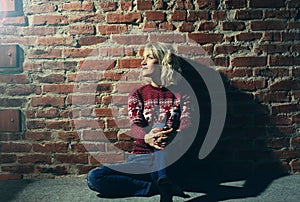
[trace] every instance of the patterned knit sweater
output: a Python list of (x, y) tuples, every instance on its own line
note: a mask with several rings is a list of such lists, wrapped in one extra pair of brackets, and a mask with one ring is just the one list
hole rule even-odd
[(146, 153), (153, 153), (153, 148), (144, 142), (144, 137), (156, 124), (161, 123), (173, 128), (173, 131), (181, 130), (190, 126), (190, 109), (189, 96), (185, 95), (177, 91), (173, 90), (172, 91), (166, 88), (158, 88), (151, 86), (153, 85), (148, 84), (137, 89), (130, 93), (128, 101), (128, 110), (130, 121), (132, 134), (135, 139), (135, 145), (133, 153), (137, 154)]

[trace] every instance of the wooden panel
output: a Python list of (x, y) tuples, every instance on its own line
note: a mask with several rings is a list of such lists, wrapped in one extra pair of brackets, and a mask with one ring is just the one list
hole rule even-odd
[(20, 110), (12, 109), (7, 109), (3, 110), (0, 110), (0, 132), (20, 132), (21, 130), (21, 115)]
[(0, 4), (1, 2), (0, 8), (0, 12), (3, 11), (9, 11), (7, 12), (12, 11), (13, 11), (17, 10), (15, 8), (15, 0), (1, 0)]
[(11, 68), (18, 67), (17, 60), (18, 60), (17, 55), (17, 45), (0, 45), (0, 68)]

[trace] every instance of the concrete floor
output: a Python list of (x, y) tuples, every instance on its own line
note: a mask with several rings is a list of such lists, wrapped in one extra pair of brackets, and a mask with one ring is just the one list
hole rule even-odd
[[(68, 202), (129, 202), (156, 202), (160, 200), (158, 195), (151, 197), (134, 197), (114, 199), (101, 198), (97, 197), (96, 193), (88, 189), (86, 182), (84, 177), (80, 177), (76, 178), (39, 179), (7, 180), (0, 181), (0, 202)], [(289, 175), (274, 180), (257, 196), (248, 196), (242, 193), (244, 181), (238, 181), (222, 183), (218, 190), (211, 190), (209, 194), (197, 192), (188, 192), (192, 197), (188, 199), (183, 199), (178, 197), (174, 197), (174, 201), (204, 202), (208, 201), (249, 202), (300, 202), (300, 175)]]

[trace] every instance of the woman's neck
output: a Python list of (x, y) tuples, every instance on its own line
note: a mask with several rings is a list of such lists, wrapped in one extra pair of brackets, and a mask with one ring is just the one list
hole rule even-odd
[(163, 86), (156, 83), (157, 82), (151, 81), (151, 83), (150, 83), (153, 87), (158, 88), (163, 88)]

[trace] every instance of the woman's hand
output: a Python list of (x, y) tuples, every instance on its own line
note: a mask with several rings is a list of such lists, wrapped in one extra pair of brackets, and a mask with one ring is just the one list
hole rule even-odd
[(145, 135), (144, 139), (145, 143), (146, 143), (151, 146), (159, 150), (160, 150), (164, 149), (168, 142), (169, 142), (169, 138), (168, 133), (172, 132), (173, 129), (171, 128), (167, 130), (162, 130), (158, 128), (153, 128), (149, 133)]

